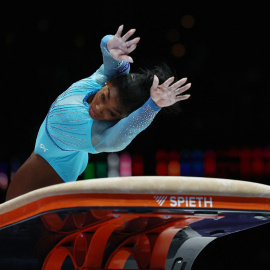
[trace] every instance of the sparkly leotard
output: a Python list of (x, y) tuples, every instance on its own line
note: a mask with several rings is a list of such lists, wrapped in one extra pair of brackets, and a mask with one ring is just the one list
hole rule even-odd
[(89, 114), (89, 109), (90, 105), (87, 102), (88, 97), (95, 93), (103, 87), (108, 80), (117, 74), (121, 74), (128, 73), (130, 68), (128, 62), (123, 61), (119, 62), (112, 58), (107, 48), (107, 42), (113, 36), (109, 35), (103, 38), (101, 42), (101, 48), (103, 59), (103, 65), (91, 76), (81, 80), (73, 84), (63, 93), (57, 98), (51, 106), (47, 115), (40, 128), (36, 141), (34, 152), (43, 157), (54, 169), (65, 182), (75, 181), (79, 175), (83, 172), (87, 165), (88, 161), (88, 153), (93, 154), (103, 152), (115, 152), (123, 150), (135, 137), (135, 136), (148, 127), (161, 108), (155, 105), (151, 98), (140, 108), (135, 111), (128, 116), (118, 121), (101, 121), (93, 120)]

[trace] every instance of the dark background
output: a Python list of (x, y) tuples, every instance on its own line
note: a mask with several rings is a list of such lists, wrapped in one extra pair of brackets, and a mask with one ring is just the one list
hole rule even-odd
[[(150, 127), (136, 138), (127, 149), (130, 153), (135, 150), (148, 155), (154, 154), (158, 148), (180, 150), (184, 148), (195, 149), (225, 149), (229, 147), (266, 147), (269, 143), (270, 123), (268, 119), (269, 113), (269, 81), (268, 77), (269, 63), (269, 17), (267, 4), (256, 3), (219, 1), (215, 4), (204, 1), (147, 2), (121, 1), (110, 2), (102, 1), (71, 1), (67, 2), (53, 1), (1, 1), (1, 63), (2, 67), (0, 85), (1, 89), (0, 124), (1, 129), (0, 150), (0, 161), (7, 161), (14, 156), (24, 157), (32, 152), (38, 130), (53, 100), (74, 82), (90, 75), (103, 63), (99, 46), (101, 38), (107, 34), (114, 34), (120, 24), (124, 24), (124, 31), (133, 28), (137, 29), (136, 36), (140, 36), (141, 40), (137, 48), (132, 54), (135, 63), (131, 66), (134, 71), (140, 67), (150, 67), (157, 63), (164, 61), (174, 68), (179, 77), (187, 77), (192, 84), (190, 99), (181, 103), (182, 113), (177, 116), (159, 114)], [(267, 269), (270, 265), (267, 261), (269, 230), (265, 227), (234, 238), (224, 244), (210, 250), (205, 260), (217, 259), (224, 263), (217, 269), (243, 269), (240, 265), (252, 256), (258, 258), (255, 269)], [(185, 52), (180, 58), (174, 55), (171, 48), (180, 43)], [(186, 15), (192, 16), (194, 23), (190, 29), (182, 25)], [(231, 267), (235, 260), (240, 266), (236, 268)], [(250, 269), (252, 264), (245, 264), (245, 269)]]
[[(174, 68), (179, 77), (187, 77), (192, 86), (189, 92), (192, 98), (181, 103), (182, 113), (176, 117), (164, 113), (159, 115), (151, 126), (133, 141), (128, 150), (138, 149), (142, 151), (156, 150), (157, 146), (161, 148), (219, 148), (233, 146), (240, 147), (246, 145), (251, 147), (268, 145), (270, 126), (268, 119), (269, 82), (268, 78), (269, 56), (269, 43), (268, 36), (269, 18), (266, 5), (256, 4), (239, 4), (220, 1), (215, 5), (190, 1), (165, 2), (167, 5), (154, 3), (146, 7), (134, 2), (119, 1), (113, 4), (85, 2), (55, 3), (43, 1), (37, 3), (5, 1), (1, 1), (1, 63), (3, 68), (1, 72), (1, 158), (18, 153), (31, 153), (38, 129), (54, 99), (74, 82), (90, 75), (101, 65), (102, 59), (99, 46), (101, 38), (107, 34), (114, 34), (120, 24), (124, 24), (124, 29), (137, 28), (136, 35), (142, 37), (138, 47), (132, 54), (135, 63), (131, 67), (134, 71), (141, 67), (150, 67), (156, 63), (164, 61)], [(185, 47), (185, 54), (181, 57), (175, 57), (172, 53), (172, 47), (179, 43)], [(192, 15), (195, 24), (190, 28), (183, 27), (182, 20), (185, 15)]]

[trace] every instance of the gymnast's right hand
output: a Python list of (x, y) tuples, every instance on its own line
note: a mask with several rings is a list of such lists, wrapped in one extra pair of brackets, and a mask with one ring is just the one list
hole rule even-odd
[(128, 40), (134, 33), (137, 30), (133, 29), (129, 30), (125, 35), (121, 37), (123, 29), (123, 25), (121, 25), (118, 29), (116, 35), (115, 33), (114, 37), (109, 40), (107, 44), (107, 47), (111, 55), (115, 60), (120, 61), (126, 61), (132, 63), (133, 63), (133, 60), (128, 54), (135, 50), (136, 46), (140, 39), (139, 37), (133, 39), (129, 41)]

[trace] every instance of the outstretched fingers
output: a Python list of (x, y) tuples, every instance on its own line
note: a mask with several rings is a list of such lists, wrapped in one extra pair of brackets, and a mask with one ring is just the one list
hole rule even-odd
[(123, 31), (123, 27), (125, 26), (122, 25), (120, 26), (119, 27), (115, 35), (116, 36), (119, 38), (123, 38), (122, 39), (124, 42), (130, 38), (130, 36), (131, 36), (135, 33), (136, 29), (130, 29), (126, 34), (121, 37)]
[(184, 84), (186, 83), (187, 79), (188, 78), (183, 78), (181, 79), (174, 83), (175, 84), (170, 85), (170, 88), (174, 90), (178, 88)]
[(191, 84), (192, 83), (189, 83), (181, 87), (177, 88), (174, 90), (176, 95), (180, 95), (182, 93), (188, 90), (189, 88), (190, 90)]
[(191, 88), (191, 83), (185, 84), (187, 82), (187, 78), (183, 78), (172, 84), (173, 80), (171, 79), (174, 77), (170, 78), (165, 82), (167, 86), (169, 86), (170, 91), (174, 91), (175, 95), (175, 101), (177, 102), (179, 101), (188, 99), (190, 96), (189, 94), (181, 95), (181, 94)]
[(123, 25), (119, 26), (119, 27), (115, 35), (116, 36), (119, 38), (121, 38), (122, 33), (123, 29)]
[(184, 78), (174, 83), (173, 82), (175, 78), (171, 77), (164, 82), (163, 84), (159, 85), (158, 86), (159, 81), (157, 76), (155, 75), (154, 77), (153, 84), (150, 90), (150, 95), (155, 104), (160, 107), (166, 107), (170, 106), (179, 101), (187, 99), (191, 96), (187, 94), (185, 95), (179, 95), (183, 92), (187, 90), (191, 87), (191, 84), (184, 85), (188, 78)]
[(177, 91), (182, 91), (182, 92), (187, 90), (191, 87), (191, 83), (188, 84), (182, 87), (181, 86), (186, 83), (187, 79), (188, 78), (183, 78), (174, 83), (173, 84), (174, 78), (175, 77), (171, 77), (165, 81), (162, 85), (164, 87), (166, 87), (170, 89), (170, 90)]
[(128, 49), (129, 54), (131, 52), (136, 48), (137, 44), (140, 40), (140, 38), (138, 37), (131, 40), (126, 42), (126, 45)]
[(183, 100), (185, 100), (189, 98), (190, 96), (191, 95), (188, 94), (184, 95), (176, 96), (176, 102)]
[(170, 85), (170, 83), (171, 85), (174, 80), (174, 77), (171, 77), (165, 81), (162, 85), (162, 86), (167, 87), (171, 86)]
[(125, 42), (135, 33), (136, 29), (132, 29), (128, 31), (122, 38), (123, 41)]

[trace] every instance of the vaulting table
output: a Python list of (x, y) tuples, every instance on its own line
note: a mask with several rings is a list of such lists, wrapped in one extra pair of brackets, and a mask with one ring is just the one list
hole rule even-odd
[(141, 176), (133, 177), (106, 178), (91, 180), (86, 180), (52, 186), (40, 189), (21, 196), (0, 205), (0, 269), (42, 269), (46, 270), (77, 269), (171, 269), (187, 270), (191, 269), (193, 263), (200, 252), (212, 241), (220, 237), (270, 222), (270, 186), (255, 183), (236, 180), (192, 177), (177, 177)]

